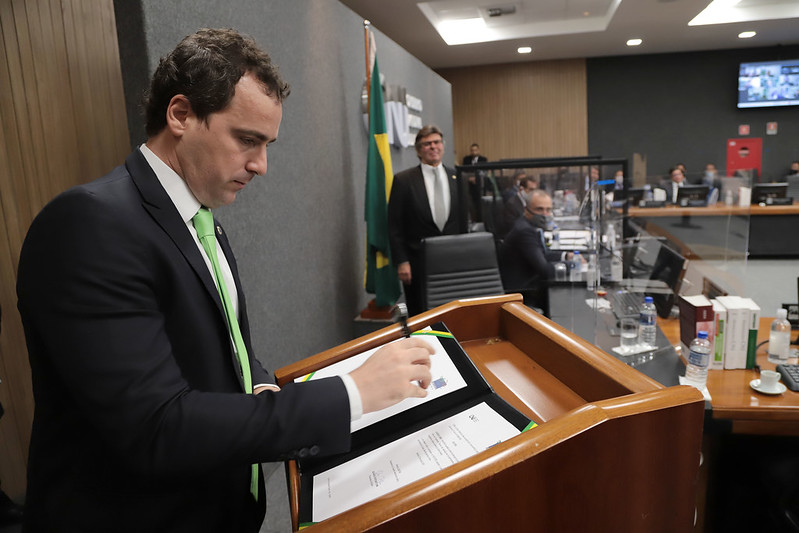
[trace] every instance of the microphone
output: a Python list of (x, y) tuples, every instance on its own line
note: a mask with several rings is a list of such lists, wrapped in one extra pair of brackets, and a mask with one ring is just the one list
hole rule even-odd
[(410, 337), (411, 333), (407, 323), (407, 315), (408, 317), (407, 307), (405, 303), (399, 303), (394, 306), (392, 313), (392, 318), (395, 323), (398, 322), (400, 323), (404, 337)]

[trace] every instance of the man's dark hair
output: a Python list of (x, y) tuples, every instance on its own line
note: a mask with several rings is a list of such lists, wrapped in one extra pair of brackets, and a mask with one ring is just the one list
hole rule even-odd
[(165, 57), (161, 59), (152, 79), (150, 88), (145, 97), (146, 129), (148, 136), (154, 136), (166, 126), (166, 111), (170, 101), (175, 95), (182, 94), (187, 98), (194, 113), (202, 120), (206, 120), (210, 114), (222, 110), (228, 106), (233, 97), (236, 85), (243, 75), (250, 72), (263, 84), (266, 93), (281, 102), (290, 94), (289, 85), (284, 81), (267, 53), (260, 49), (251, 37), (242, 35), (231, 29), (202, 29), (186, 37)]
[(423, 138), (433, 134), (439, 134), (443, 140), (444, 136), (442, 131), (435, 125), (426, 125), (420, 129), (416, 136), (415, 141), (415, 148), (418, 150), (420, 147), (420, 143)]

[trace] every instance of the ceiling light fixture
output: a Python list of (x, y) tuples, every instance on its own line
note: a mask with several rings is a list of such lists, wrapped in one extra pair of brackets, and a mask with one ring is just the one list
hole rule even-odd
[(746, 39), (754, 37), (757, 33), (754, 31), (745, 31), (738, 34), (738, 38), (742, 39)]
[(638, 38), (635, 38), (627, 40), (626, 45), (629, 46), (638, 46), (642, 44), (642, 39)]
[(517, 53), (522, 54), (528, 54), (532, 52), (532, 48), (528, 46), (524, 46), (517, 48)]

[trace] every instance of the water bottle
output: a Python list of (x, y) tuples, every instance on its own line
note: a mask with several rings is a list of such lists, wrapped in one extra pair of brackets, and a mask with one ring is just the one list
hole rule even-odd
[(559, 236), (559, 230), (558, 226), (554, 223), (552, 230), (552, 238), (551, 247), (554, 251), (560, 249)]
[(574, 251), (570, 267), (570, 281), (581, 281), (582, 277), (581, 272), (581, 260), (579, 251)]
[(622, 281), (623, 277), (623, 262), (618, 252), (614, 251), (611, 257), (611, 265), (610, 269), (612, 281)]
[(790, 349), (790, 341), (791, 327), (790, 323), (787, 319), (787, 310), (782, 308), (777, 310), (777, 318), (772, 322), (769, 339), (768, 350), (768, 361), (776, 364), (785, 363), (789, 357)]
[(705, 388), (711, 348), (707, 331), (699, 331), (696, 338), (690, 344), (685, 377), (687, 384), (692, 385), (701, 390)]
[(638, 341), (640, 345), (652, 348), (656, 348), (656, 334), (657, 330), (656, 321), (656, 310), (651, 296), (646, 296), (645, 300), (640, 312)]
[(733, 190), (727, 189), (725, 193), (724, 200), (726, 206), (732, 206), (733, 204), (733, 195), (732, 191)]
[(586, 277), (587, 289), (592, 291), (596, 290), (596, 289), (599, 284), (599, 273), (597, 267), (596, 255), (589, 255), (587, 264)]

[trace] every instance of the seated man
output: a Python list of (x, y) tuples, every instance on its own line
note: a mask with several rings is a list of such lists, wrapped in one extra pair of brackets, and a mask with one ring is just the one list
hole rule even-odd
[(685, 175), (683, 170), (678, 165), (669, 170), (670, 178), (662, 181), (659, 187), (665, 190), (667, 202), (672, 204), (676, 203), (678, 194), (678, 188), (683, 187), (685, 183)]
[(501, 246), (499, 257), (503, 284), (507, 291), (534, 287), (538, 281), (554, 279), (554, 267), (553, 263), (571, 259), (572, 254), (559, 251), (551, 251), (546, 248), (543, 231), (551, 228), (553, 221), (551, 197), (544, 191), (536, 188), (531, 194), (522, 216), (517, 220)]
[(538, 188), (535, 179), (525, 177), (520, 178), (516, 194), (508, 198), (503, 205), (502, 226), (499, 230), (500, 237), (504, 237), (513, 227), (515, 223), (522, 215), (526, 206), (529, 201), (530, 194)]

